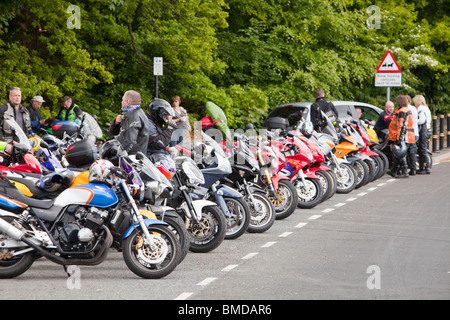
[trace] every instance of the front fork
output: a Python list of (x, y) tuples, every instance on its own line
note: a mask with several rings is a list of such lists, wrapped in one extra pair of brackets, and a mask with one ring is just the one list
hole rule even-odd
[(134, 214), (133, 215), (139, 224), (144, 234), (145, 243), (149, 246), (152, 251), (156, 250), (156, 247), (152, 238), (145, 224), (143, 216), (140, 214), (139, 209), (126, 184), (124, 180), (121, 181), (121, 186), (124, 191), (129, 203), (130, 204)]

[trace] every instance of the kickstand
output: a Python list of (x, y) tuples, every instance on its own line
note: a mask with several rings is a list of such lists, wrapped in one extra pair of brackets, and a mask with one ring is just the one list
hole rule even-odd
[(63, 265), (64, 270), (68, 277), (71, 277), (73, 275), (68, 272), (68, 269), (66, 265)]

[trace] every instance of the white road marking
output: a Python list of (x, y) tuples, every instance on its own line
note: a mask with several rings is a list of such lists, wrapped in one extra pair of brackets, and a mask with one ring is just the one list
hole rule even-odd
[(261, 247), (266, 248), (271, 246), (277, 242), (275, 241), (272, 241), (268, 242), (261, 246)]
[(295, 228), (301, 228), (306, 225), (308, 224), (306, 223), (300, 223), (296, 225)]
[(176, 300), (185, 300), (190, 297), (193, 293), (194, 292), (183, 292), (183, 293), (179, 295), (179, 296), (174, 299)]
[(251, 259), (252, 258), (258, 254), (258, 252), (252, 252), (254, 253), (250, 253), (243, 257), (241, 258), (246, 260), (248, 259)]
[(200, 286), (205, 286), (209, 284), (218, 278), (214, 277), (209, 277), (207, 278), (206, 278), (202, 281), (198, 283), (196, 284)]
[(237, 264), (233, 264), (229, 265), (221, 270), (221, 271), (226, 272), (230, 271), (238, 266)]

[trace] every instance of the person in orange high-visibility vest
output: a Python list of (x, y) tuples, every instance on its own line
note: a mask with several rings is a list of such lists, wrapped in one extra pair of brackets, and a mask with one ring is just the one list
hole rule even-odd
[(408, 101), (406, 95), (399, 95), (396, 100), (396, 102), (398, 107), (394, 114), (393, 118), (389, 125), (389, 141), (391, 145), (391, 149), (393, 154), (393, 164), (391, 170), (387, 172), (390, 175), (397, 178), (405, 178), (409, 177), (408, 170), (408, 165), (406, 160), (407, 144), (415, 143), (415, 136), (413, 126), (413, 119), (412, 114), (408, 107)]

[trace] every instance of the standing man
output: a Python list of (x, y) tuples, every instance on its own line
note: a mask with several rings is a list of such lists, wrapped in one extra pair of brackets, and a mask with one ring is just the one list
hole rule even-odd
[(122, 109), (123, 115), (118, 115), (110, 128), (108, 133), (111, 135), (118, 135), (117, 139), (128, 154), (132, 155), (140, 151), (145, 155), (147, 154), (149, 135), (149, 126), (146, 114), (140, 107), (141, 101), (141, 95), (137, 92), (133, 90), (130, 90), (125, 92), (122, 98)]
[(385, 111), (381, 112), (378, 119), (374, 126), (374, 129), (379, 137), (381, 134), (383, 129), (389, 129), (389, 125), (393, 117), (394, 109), (394, 103), (391, 101), (387, 101), (385, 104)]
[[(415, 142), (413, 143), (409, 143), (408, 146), (408, 150), (407, 161), (409, 169), (409, 175), (416, 175), (417, 167), (417, 146)], [(415, 141), (419, 141), (418, 119), (418, 111), (416, 107), (411, 105), (411, 98), (408, 94), (406, 96), (408, 103), (408, 107), (410, 110), (412, 114), (413, 120), (413, 127), (415, 139)]]
[(75, 122), (78, 124), (81, 123), (82, 115), (82, 111), (80, 107), (73, 102), (71, 97), (67, 96), (63, 96), (63, 106), (60, 110), (58, 115), (56, 118), (59, 120), (67, 120)]
[(325, 99), (324, 90), (322, 89), (317, 89), (315, 95), (316, 101), (311, 105), (310, 112), (311, 112), (310, 117), (314, 127), (314, 130), (320, 131), (324, 123), (322, 119), (321, 111), (323, 111), (330, 119), (332, 123), (336, 126), (338, 119), (338, 112), (333, 103)]
[(8, 143), (14, 140), (14, 136), (11, 127), (7, 124), (5, 120), (13, 118), (18, 124), (29, 138), (32, 136), (32, 130), (30, 116), (26, 108), (21, 104), (22, 94), (20, 88), (14, 87), (10, 90), (9, 97), (9, 101), (7, 104), (0, 106), (0, 140)]
[(45, 101), (44, 100), (42, 96), (35, 96), (32, 98), (32, 102), (31, 104), (27, 109), (30, 115), (32, 130), (33, 133), (38, 133), (40, 129), (41, 125), (45, 124), (45, 119), (44, 118), (43, 120), (39, 109)]

